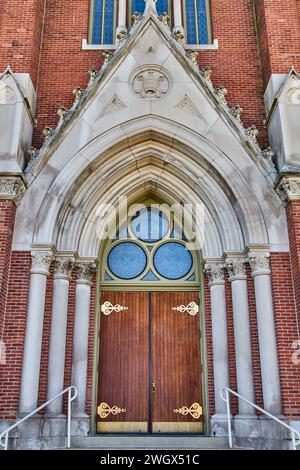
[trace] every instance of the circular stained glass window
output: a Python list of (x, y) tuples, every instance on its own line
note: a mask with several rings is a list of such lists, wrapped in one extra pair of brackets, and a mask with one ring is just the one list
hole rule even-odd
[(162, 277), (173, 280), (179, 279), (183, 277), (188, 274), (192, 267), (193, 261), (192, 256), (190, 252), (185, 246), (180, 243), (174, 242), (169, 242), (160, 246), (156, 251), (154, 255), (154, 265), (156, 270)]
[(142, 248), (135, 243), (131, 242), (124, 242), (116, 245), (111, 249), (108, 255), (108, 266), (111, 272), (117, 277), (124, 279), (133, 279), (139, 276), (145, 269), (147, 262), (147, 258), (146, 254)]
[(136, 213), (136, 214), (132, 220), (131, 224), (134, 235), (139, 239), (146, 242), (155, 242), (160, 240), (167, 234), (169, 226), (168, 218), (166, 216), (162, 211), (157, 208), (152, 207), (145, 207)]

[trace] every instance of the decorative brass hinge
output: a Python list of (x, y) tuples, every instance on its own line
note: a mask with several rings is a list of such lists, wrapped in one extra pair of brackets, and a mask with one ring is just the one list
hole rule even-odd
[(187, 406), (183, 406), (183, 407), (178, 409), (174, 409), (174, 413), (176, 414), (180, 414), (186, 416), (189, 414), (195, 419), (200, 419), (200, 418), (202, 415), (202, 408), (199, 403), (194, 403), (188, 408)]
[(107, 403), (103, 402), (98, 406), (97, 410), (97, 414), (101, 417), (99, 418), (104, 419), (106, 418), (111, 414), (115, 415), (126, 412), (126, 409), (115, 406), (110, 407)]
[(113, 311), (117, 312), (126, 311), (128, 310), (128, 307), (117, 304), (114, 307), (110, 302), (106, 301), (101, 306), (101, 312), (105, 315), (110, 315)]
[(188, 313), (193, 316), (197, 314), (199, 311), (199, 306), (194, 302), (190, 302), (187, 306), (181, 305), (176, 307), (172, 307), (172, 311), (177, 311), (183, 313), (187, 312)]

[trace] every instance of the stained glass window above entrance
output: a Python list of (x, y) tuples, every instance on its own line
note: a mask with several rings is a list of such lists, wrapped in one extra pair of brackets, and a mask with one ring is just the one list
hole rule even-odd
[(115, 236), (110, 236), (103, 251), (101, 264), (102, 268), (101, 283), (109, 285), (116, 283), (137, 283), (146, 285), (158, 284), (181, 283), (191, 286), (199, 285), (198, 267), (199, 263), (199, 250), (195, 249), (195, 245), (184, 226), (182, 219), (171, 211), (165, 205), (151, 204), (129, 210), (130, 215), (118, 226)]

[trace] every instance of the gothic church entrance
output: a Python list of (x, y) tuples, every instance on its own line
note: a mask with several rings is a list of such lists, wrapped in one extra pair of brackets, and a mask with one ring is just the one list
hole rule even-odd
[(199, 293), (200, 281), (197, 268), (198, 254), (190, 249), (187, 236), (179, 227), (174, 218), (162, 210), (148, 206), (136, 212), (124, 226), (119, 227), (116, 237), (108, 243), (104, 253), (102, 267), (100, 328), (97, 412), (97, 432), (104, 433), (203, 433), (203, 414)]

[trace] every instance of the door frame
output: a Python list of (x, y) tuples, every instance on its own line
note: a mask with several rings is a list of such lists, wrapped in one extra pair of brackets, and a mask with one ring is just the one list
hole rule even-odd
[(192, 291), (199, 290), (199, 317), (201, 336), (200, 340), (201, 362), (199, 372), (202, 384), (202, 398), (204, 418), (204, 424), (203, 435), (210, 435), (209, 397), (208, 394), (208, 377), (207, 354), (206, 327), (206, 314), (205, 309), (204, 286), (202, 273), (203, 261), (198, 263), (200, 283), (200, 287), (196, 290), (194, 286), (183, 286), (175, 285), (171, 283), (167, 286), (158, 286), (132, 285), (114, 286), (114, 282), (109, 286), (103, 286), (100, 281), (101, 277), (101, 270), (98, 268), (95, 301), (96, 302), (95, 309), (94, 335), (93, 356), (92, 387), (90, 426), (91, 435), (97, 435), (96, 427), (97, 425), (96, 414), (98, 392), (100, 349), (99, 349), (101, 321), (101, 310), (100, 299), (103, 291)]

